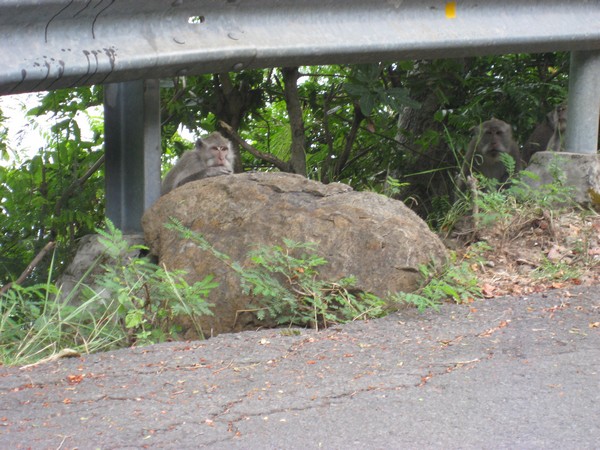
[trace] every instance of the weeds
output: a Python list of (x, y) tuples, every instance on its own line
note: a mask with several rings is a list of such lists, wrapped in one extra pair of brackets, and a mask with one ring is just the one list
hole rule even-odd
[[(3, 364), (23, 364), (57, 353), (66, 348), (85, 353), (164, 341), (180, 332), (173, 319), (183, 314), (195, 325), (198, 335), (202, 333), (197, 320), (199, 316), (212, 314), (206, 298), (217, 285), (210, 275), (200, 282), (190, 285), (184, 280), (182, 272), (169, 272), (144, 258), (133, 257), (132, 253), (146, 248), (139, 246), (130, 246), (112, 223), (107, 222), (106, 230), (98, 230), (99, 240), (105, 248), (108, 261), (100, 265), (101, 270), (89, 286), (84, 284), (85, 276), (69, 293), (62, 293), (49, 281), (45, 284), (24, 287), (16, 285), (0, 298), (0, 331), (3, 337), (0, 352)], [(296, 325), (320, 329), (336, 324), (357, 320), (381, 317), (405, 304), (414, 305), (421, 311), (428, 307), (435, 308), (446, 298), (460, 303), (480, 294), (475, 279), (465, 263), (449, 265), (439, 274), (428, 266), (421, 266), (420, 271), (424, 281), (422, 287), (413, 294), (398, 293), (382, 298), (356, 288), (357, 280), (351, 276), (332, 281), (322, 280), (318, 271), (327, 263), (313, 243), (300, 243), (285, 239), (282, 245), (256, 247), (248, 255), (247, 268), (217, 250), (202, 236), (174, 221), (166, 226), (178, 232), (231, 267), (240, 278), (240, 292), (254, 299), (253, 310), (258, 319), (269, 318), (279, 325)]]
[[(100, 241), (105, 247), (109, 262), (102, 265), (103, 272), (95, 277), (91, 286), (86, 286), (83, 279), (69, 292), (62, 293), (49, 279), (46, 283), (25, 287), (14, 284), (0, 299), (0, 332), (2, 339), (0, 346), (1, 364), (24, 364), (56, 353), (63, 348), (72, 348), (83, 353), (112, 349), (134, 344), (139, 345), (163, 341), (176, 334), (178, 330), (173, 321), (177, 315), (184, 315), (190, 318), (201, 336), (201, 331), (196, 318), (200, 315), (211, 314), (210, 305), (205, 300), (210, 290), (218, 285), (209, 277), (190, 286), (184, 281), (182, 272), (169, 272), (143, 258), (133, 258), (126, 256), (142, 247), (129, 245), (118, 230), (107, 220), (107, 231), (99, 230)], [(93, 267), (87, 271), (86, 276), (91, 273)]]
[(352, 276), (333, 281), (320, 280), (318, 268), (327, 264), (326, 260), (316, 254), (317, 249), (315, 243), (299, 243), (284, 238), (283, 244), (269, 247), (258, 247), (248, 253), (251, 263), (249, 267), (243, 267), (239, 262), (231, 261), (230, 257), (214, 249), (203, 236), (184, 227), (173, 219), (167, 227), (180, 233), (183, 237), (191, 240), (204, 250), (210, 252), (236, 272), (240, 279), (242, 293), (255, 298), (255, 303), (251, 307), (259, 321), (267, 318), (274, 319), (278, 325), (290, 325), (309, 326), (316, 329), (326, 328), (331, 325), (361, 319), (380, 317), (387, 313), (387, 302), (372, 294), (354, 289), (357, 280)]
[(535, 174), (525, 170), (515, 174), (514, 160), (508, 155), (500, 155), (511, 176), (504, 183), (494, 179), (489, 179), (479, 174), (473, 174), (466, 182), (470, 189), (465, 192), (457, 191), (458, 198), (442, 222), (442, 229), (447, 231), (452, 229), (458, 224), (462, 227), (467, 223), (471, 222), (471, 230), (460, 230), (460, 234), (471, 234), (474, 240), (478, 239), (479, 232), (493, 227), (503, 235), (502, 243), (507, 238), (510, 231), (520, 232), (521, 228), (541, 217), (547, 215), (549, 211), (577, 207), (573, 200), (573, 187), (565, 185), (564, 181), (565, 175), (556, 159), (549, 170), (553, 177), (553, 182), (533, 188), (529, 183), (539, 181), (539, 177)]
[(457, 303), (463, 303), (472, 301), (477, 298), (482, 298), (482, 293), (477, 278), (467, 261), (457, 262), (455, 253), (451, 253), (451, 261), (440, 271), (434, 270), (431, 266), (421, 265), (419, 269), (423, 279), (422, 285), (417, 291), (410, 293), (401, 292), (393, 295), (392, 298), (396, 301), (408, 303), (417, 307), (420, 312), (428, 308), (432, 308), (437, 310), (443, 301), (449, 299)]
[(105, 247), (111, 258), (110, 262), (102, 265), (103, 273), (94, 280), (97, 286), (104, 288), (109, 297), (118, 300), (116, 313), (123, 331), (128, 336), (131, 343), (144, 344), (164, 341), (169, 336), (175, 335), (180, 331), (174, 323), (175, 316), (184, 315), (190, 318), (198, 335), (204, 336), (196, 318), (202, 315), (213, 315), (206, 299), (211, 290), (218, 286), (211, 275), (190, 286), (184, 279), (185, 272), (181, 271), (170, 272), (152, 263), (146, 258), (132, 258), (127, 256), (140, 249), (146, 249), (142, 246), (129, 246), (118, 229), (107, 221), (107, 231), (97, 230), (100, 235), (99, 240)]
[(448, 264), (440, 274), (430, 266), (421, 266), (420, 271), (424, 281), (422, 286), (416, 293), (395, 293), (383, 299), (371, 293), (355, 289), (356, 279), (351, 276), (333, 282), (320, 279), (318, 268), (327, 264), (326, 260), (317, 254), (317, 246), (312, 243), (299, 243), (284, 238), (283, 244), (269, 247), (258, 247), (249, 253), (251, 264), (246, 268), (212, 247), (203, 236), (184, 227), (174, 220), (166, 227), (180, 233), (183, 237), (192, 241), (202, 249), (211, 253), (235, 271), (240, 278), (242, 293), (256, 298), (253, 310), (258, 319), (271, 318), (279, 325), (290, 325), (309, 326), (316, 329), (356, 320), (381, 317), (405, 304), (416, 306), (421, 311), (429, 307), (437, 309), (442, 300), (451, 299), (459, 303), (481, 295), (476, 278), (466, 262), (459, 265)]
[(565, 281), (577, 279), (581, 276), (581, 271), (572, 265), (562, 261), (552, 261), (547, 258), (543, 258), (539, 267), (534, 270), (532, 274), (535, 278), (544, 280)]
[(115, 317), (106, 309), (103, 313), (95, 314), (91, 312), (95, 307), (96, 297), (92, 297), (76, 307), (70, 303), (70, 296), (66, 296), (63, 301), (59, 300), (60, 292), (49, 280), (46, 284), (39, 284), (27, 287), (13, 285), (10, 290), (0, 297), (0, 332), (2, 339), (0, 346), (0, 358), (3, 365), (23, 364), (50, 354), (54, 354), (62, 348), (75, 347), (86, 353), (114, 348), (123, 342), (122, 335), (115, 327)]

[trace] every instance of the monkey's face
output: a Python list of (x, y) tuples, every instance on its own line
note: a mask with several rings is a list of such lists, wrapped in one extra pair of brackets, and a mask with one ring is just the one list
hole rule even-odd
[(499, 124), (491, 124), (487, 122), (483, 124), (480, 137), (480, 141), (478, 148), (481, 154), (485, 157), (496, 159), (499, 159), (499, 155), (502, 153), (510, 153), (509, 143), (511, 142), (511, 134), (510, 129), (506, 129), (506, 126)]
[(553, 130), (557, 129), (561, 132), (564, 132), (566, 130), (567, 122), (567, 105), (563, 103), (558, 106), (548, 114), (548, 118), (551, 126)]
[(234, 155), (231, 146), (230, 141), (226, 139), (218, 132), (213, 132), (206, 138), (197, 140), (196, 147), (199, 151), (204, 162), (204, 167), (224, 167), (232, 171)]
[(214, 163), (213, 166), (224, 166), (228, 163), (227, 157), (228, 159), (229, 147), (227, 146), (220, 146), (214, 145), (209, 148), (209, 152), (211, 153)]

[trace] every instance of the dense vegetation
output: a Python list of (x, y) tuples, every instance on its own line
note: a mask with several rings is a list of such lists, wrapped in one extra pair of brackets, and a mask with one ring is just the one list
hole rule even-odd
[[(564, 53), (524, 54), (436, 61), (409, 61), (356, 66), (330, 66), (270, 69), (164, 80), (162, 92), (162, 133), (165, 167), (191, 145), (177, 132), (184, 126), (196, 135), (219, 128), (219, 120), (229, 124), (257, 152), (242, 151), (239, 170), (283, 168), (324, 182), (341, 181), (359, 190), (369, 189), (388, 193), (405, 202), (435, 227), (449, 208), (455, 174), (472, 126), (495, 115), (514, 125), (517, 139), (522, 143), (543, 115), (566, 97), (568, 56)], [(103, 220), (102, 117), (89, 117), (94, 134), (83, 139), (77, 118), (102, 102), (102, 86), (48, 92), (29, 115), (50, 115), (51, 130), (47, 130), (47, 144), (34, 156), (24, 159), (18, 148), (9, 148), (5, 141), (6, 127), (0, 110), (0, 153), (5, 160), (12, 155), (12, 162), (0, 165), (0, 206), (3, 218), (3, 232), (0, 236), (0, 284), (14, 280), (49, 241), (57, 242), (57, 254), (55, 271), (59, 271), (78, 237), (93, 231)], [(38, 267), (30, 278), (38, 281), (46, 277), (47, 263)], [(387, 183), (389, 175), (400, 183)]]
[[(181, 78), (161, 82), (163, 169), (167, 169), (178, 156), (193, 145), (181, 135), (184, 128), (198, 136), (220, 128), (224, 122), (245, 142), (244, 148), (235, 147), (240, 154), (237, 170), (285, 170), (326, 182), (343, 181), (358, 190), (373, 190), (390, 195), (410, 206), (434, 228), (441, 226), (452, 207), (455, 177), (470, 136), (470, 128), (493, 116), (511, 123), (521, 144), (546, 113), (566, 98), (568, 75), (568, 53), (522, 54), (434, 61), (407, 61), (354, 66), (323, 66), (259, 70)], [(0, 204), (3, 232), (0, 236), (0, 287), (18, 279), (35, 256), (52, 242), (54, 246), (18, 284), (27, 287), (55, 279), (71, 256), (77, 239), (104, 225), (103, 121), (94, 113), (102, 102), (102, 86), (47, 92), (38, 105), (28, 111), (29, 116), (48, 116), (51, 128), (45, 131), (46, 145), (30, 157), (7, 142), (6, 117), (0, 112)], [(92, 134), (83, 136), (80, 126), (82, 117), (90, 123)]]

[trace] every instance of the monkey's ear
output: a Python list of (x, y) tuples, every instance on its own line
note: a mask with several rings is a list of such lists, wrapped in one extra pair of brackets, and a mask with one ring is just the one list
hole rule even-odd
[(481, 125), (475, 125), (471, 127), (469, 131), (470, 131), (471, 135), (473, 136), (477, 135), (480, 129), (481, 129)]
[(203, 143), (202, 139), (200, 138), (198, 138), (195, 143), (195, 147), (197, 148), (201, 148)]

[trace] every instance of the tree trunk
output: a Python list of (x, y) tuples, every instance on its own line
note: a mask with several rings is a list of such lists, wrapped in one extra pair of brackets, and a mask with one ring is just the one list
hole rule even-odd
[[(420, 89), (411, 89), (411, 96), (422, 104), (419, 109), (406, 107), (400, 112), (398, 120), (398, 127), (396, 139), (407, 154), (409, 162), (402, 169), (402, 173), (392, 171), (391, 176), (409, 182), (410, 186), (398, 196), (404, 201), (422, 217), (427, 217), (436, 207), (434, 202), (442, 198), (452, 199), (454, 188), (453, 179), (457, 162), (447, 142), (445, 134), (446, 130), (443, 123), (432, 119), (441, 108), (448, 107), (447, 100), (460, 97), (461, 86), (457, 84), (453, 86), (446, 81), (443, 86), (447, 86), (442, 95), (435, 87), (420, 86)], [(429, 61), (419, 61), (408, 78), (419, 80), (431, 70), (431, 65), (437, 63)], [(461, 66), (461, 61), (457, 61), (457, 72)], [(422, 139), (426, 135), (435, 137), (430, 139)], [(454, 73), (447, 76), (459, 76)]]
[(306, 171), (305, 134), (302, 113), (297, 84), (299, 76), (299, 71), (297, 67), (291, 68), (283, 68), (282, 72), (284, 84), (284, 93), (289, 119), (292, 135), (292, 139), (290, 165), (291, 172), (302, 175), (306, 177)]

